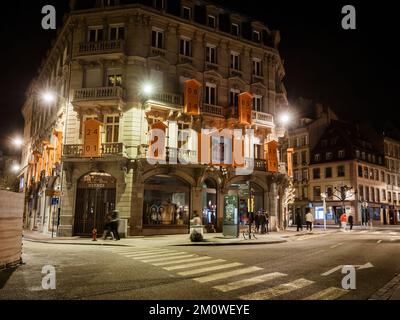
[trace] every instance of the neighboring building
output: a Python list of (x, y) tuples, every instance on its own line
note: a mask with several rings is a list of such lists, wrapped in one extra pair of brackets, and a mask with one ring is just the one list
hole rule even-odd
[[(286, 168), (279, 158), (276, 145), (283, 131), (275, 125), (275, 118), (288, 104), (283, 83), (285, 72), (278, 50), (279, 32), (271, 31), (261, 23), (200, 1), (115, 1), (71, 1), (72, 9), (36, 80), (31, 85), (24, 108), (26, 146), (22, 154), (27, 184), (26, 226), (47, 233), (57, 224), (59, 236), (91, 235), (93, 228), (102, 231), (106, 213), (117, 208), (128, 235), (143, 235), (188, 233), (190, 220), (197, 213), (210, 231), (228, 230), (230, 225), (246, 222), (249, 211), (266, 210), (270, 215), (273, 228), (282, 227), (283, 201), (287, 180)], [(243, 156), (248, 164), (255, 166), (252, 174), (235, 175), (235, 164), (225, 165), (232, 146), (218, 133), (215, 138), (201, 136), (201, 142), (209, 148), (212, 158), (207, 165), (196, 163), (203, 157), (196, 143), (202, 129), (229, 129), (230, 138), (234, 129), (254, 129), (254, 137), (245, 145)], [(157, 150), (158, 165), (150, 165), (147, 159), (157, 140), (152, 137), (152, 128), (165, 132), (167, 150)], [(44, 90), (54, 91), (59, 98), (50, 105), (41, 100), (37, 93)], [(170, 159), (180, 158), (178, 164), (164, 163), (163, 159)], [(246, 105), (254, 108), (248, 111)]]
[(289, 219), (292, 224), (295, 223), (295, 214), (299, 213), (304, 216), (306, 213), (306, 209), (310, 207), (309, 189), (309, 175), (310, 155), (312, 150), (316, 145), (319, 139), (332, 120), (337, 120), (337, 117), (330, 108), (324, 107), (320, 104), (315, 104), (310, 100), (301, 98), (294, 104), (296, 107), (296, 122), (292, 123), (287, 133), (286, 142), (283, 146), (282, 154), (288, 148), (293, 149), (293, 155), (292, 159), (293, 167), (293, 186), (295, 190), (295, 201), (290, 207), (292, 215)]
[[(387, 192), (387, 184), (386, 168), (384, 164), (384, 156), (360, 130), (357, 126), (339, 121), (333, 121), (324, 133), (311, 153), (310, 170), (309, 196), (317, 223), (323, 223), (324, 216), (323, 203), (321, 197), (322, 192), (327, 193), (327, 223), (337, 223), (344, 211), (354, 216), (356, 224), (368, 221), (378, 225), (387, 223), (388, 205), (393, 197)], [(344, 185), (352, 189), (342, 196), (336, 190), (340, 190)]]
[(400, 140), (398, 136), (390, 133), (383, 137), (384, 145), (385, 162), (387, 170), (386, 176), (387, 190), (388, 206), (387, 214), (384, 218), (385, 224), (396, 224), (400, 223)]

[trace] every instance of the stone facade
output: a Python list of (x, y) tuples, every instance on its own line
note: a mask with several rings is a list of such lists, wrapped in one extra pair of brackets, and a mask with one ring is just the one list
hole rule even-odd
[[(275, 228), (281, 225), (282, 200), (287, 180), (285, 164), (278, 164), (279, 170), (267, 171), (266, 143), (277, 140), (283, 135), (273, 119), (288, 104), (283, 81), (285, 74), (282, 61), (278, 53), (279, 33), (271, 31), (264, 25), (230, 13), (206, 4), (199, 4), (205, 17), (213, 16), (216, 20), (213, 26), (210, 21), (201, 24), (196, 20), (199, 3), (187, 0), (184, 5), (190, 8), (189, 16), (185, 9), (176, 15), (157, 1), (153, 3), (153, 7), (140, 4), (130, 4), (90, 8), (79, 10), (79, 0), (68, 18), (36, 81), (32, 86), (24, 110), (27, 131), (31, 132), (29, 145), (24, 152), (28, 185), (34, 198), (38, 196), (38, 185), (45, 192), (51, 176), (59, 178), (61, 193), (54, 193), (48, 197), (59, 197), (60, 218), (58, 236), (76, 235), (77, 213), (87, 223), (98, 206), (107, 206), (105, 211), (118, 209), (121, 219), (125, 221), (130, 235), (188, 233), (188, 224), (144, 226), (144, 198), (152, 192), (146, 182), (155, 177), (176, 178), (188, 187), (186, 203), (182, 207), (191, 219), (195, 212), (202, 214), (205, 180), (213, 182), (212, 194), (216, 215), (215, 228), (221, 232), (223, 228), (224, 199), (232, 185), (242, 188), (247, 183), (251, 195), (253, 182), (262, 193), (257, 209), (267, 211)], [(154, 123), (163, 123), (166, 128), (169, 149), (196, 157), (200, 152), (190, 136), (184, 148), (178, 140), (179, 132), (189, 129), (199, 133), (203, 129), (254, 129), (255, 135), (243, 156), (256, 165), (252, 175), (237, 176), (233, 167), (224, 168), (220, 166), (195, 164), (165, 164), (149, 165), (145, 158), (149, 142), (149, 130)], [(32, 174), (37, 177), (37, 166), (32, 153), (39, 150), (43, 155), (43, 139), (57, 147), (54, 129), (62, 132), (63, 155), (60, 163), (62, 170), (45, 170), (46, 162), (39, 164), (46, 173), (31, 183)], [(105, 191), (94, 191), (97, 196), (82, 194), (82, 183), (89, 178), (90, 172), (107, 174), (115, 178), (115, 201), (84, 200), (82, 204), (78, 198), (103, 196)], [(183, 93), (185, 81), (195, 78), (200, 84), (202, 93), (199, 116), (184, 114)], [(101, 122), (99, 156), (90, 158), (85, 157), (85, 124), (90, 118)], [(254, 98), (251, 125), (243, 125), (238, 121), (237, 94), (248, 91)], [(55, 91), (60, 98), (51, 107), (50, 116), (43, 115), (42, 104), (34, 94), (43, 86)], [(249, 28), (251, 36), (246, 38), (242, 28), (234, 35), (234, 23)], [(151, 95), (143, 94), (143, 86), (150, 83), (154, 89)], [(30, 217), (37, 216), (28, 203), (27, 210)], [(186, 191), (173, 194), (175, 198), (184, 197)], [(88, 183), (87, 188), (102, 189)], [(28, 222), (31, 228), (38, 227)]]

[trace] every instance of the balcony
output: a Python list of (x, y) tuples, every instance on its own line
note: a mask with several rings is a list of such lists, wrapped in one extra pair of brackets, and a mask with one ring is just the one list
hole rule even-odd
[(183, 100), (182, 95), (178, 94), (164, 92), (162, 93), (158, 93), (154, 94), (150, 97), (144, 102), (145, 109), (147, 113), (154, 111), (168, 112), (173, 111), (182, 111), (183, 107)]
[(109, 55), (110, 57), (114, 55), (119, 56), (123, 55), (125, 46), (123, 40), (110, 40), (112, 41), (89, 42), (80, 43), (77, 51), (75, 56), (84, 57), (96, 55)]
[(72, 103), (76, 112), (81, 113), (87, 113), (87, 111), (100, 111), (95, 109), (109, 108), (113, 109), (118, 112), (122, 110), (124, 103), (124, 92), (123, 88), (119, 87), (101, 87), (97, 88), (85, 88), (76, 90), (74, 94), (74, 98)]
[[(102, 158), (109, 157), (122, 157), (126, 156), (125, 147), (123, 143), (105, 143), (101, 144), (101, 153), (100, 157)], [(64, 145), (63, 150), (63, 157), (71, 159), (72, 158), (83, 158), (83, 155), (84, 145), (80, 144), (77, 144), (73, 145)]]
[[(189, 163), (196, 164), (198, 161), (197, 156), (197, 152), (192, 150), (183, 149), (166, 147), (165, 150), (166, 153), (165, 162), (169, 164), (191, 164)], [(141, 159), (149, 159), (149, 145), (141, 145), (138, 149), (138, 157)]]
[(179, 59), (179, 63), (184, 64), (191, 64), (193, 63), (193, 59), (192, 57), (180, 54)]
[(215, 117), (215, 116), (223, 118), (224, 117), (223, 112), (223, 107), (214, 105), (204, 104), (203, 104), (200, 109), (201, 109), (201, 113), (204, 115), (211, 116)]
[(274, 120), (273, 116), (271, 114), (267, 114), (267, 113), (253, 111), (252, 114), (252, 122), (254, 125), (271, 128), (275, 127)]

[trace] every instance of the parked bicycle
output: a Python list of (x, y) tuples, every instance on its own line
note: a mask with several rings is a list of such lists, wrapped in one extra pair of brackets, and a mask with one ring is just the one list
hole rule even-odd
[(249, 240), (253, 239), (257, 240), (256, 233), (256, 228), (251, 225), (248, 225), (246, 229), (244, 229), (242, 233), (243, 237), (245, 240)]

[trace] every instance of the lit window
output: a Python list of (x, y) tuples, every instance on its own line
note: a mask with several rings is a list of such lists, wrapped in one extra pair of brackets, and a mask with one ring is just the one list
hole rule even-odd
[(120, 120), (119, 116), (106, 116), (105, 133), (106, 131), (106, 143), (118, 143), (119, 141), (119, 126)]
[(121, 87), (122, 85), (122, 75), (109, 75), (108, 78), (108, 86), (110, 87), (114, 87), (118, 86)]
[(345, 157), (345, 150), (341, 150), (338, 152), (338, 156), (341, 160), (342, 159)]

